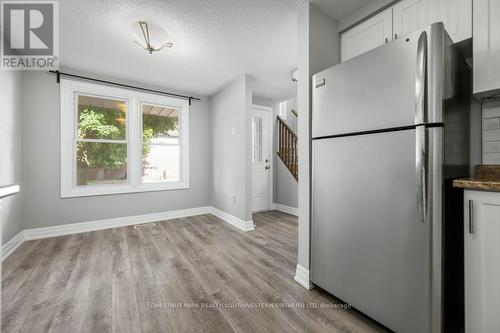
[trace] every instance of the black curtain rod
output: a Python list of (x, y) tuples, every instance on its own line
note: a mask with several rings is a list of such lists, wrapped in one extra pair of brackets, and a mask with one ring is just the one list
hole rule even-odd
[(188, 100), (190, 105), (193, 100), (197, 101), (201, 101), (201, 99), (196, 97), (177, 94), (156, 90), (145, 88), (129, 85), (124, 84), (110, 81), (102, 80), (78, 75), (56, 71), (51, 70), (50, 73), (53, 73), (57, 75), (57, 83), (60, 83), (60, 77), (63, 76), (71, 77), (79, 79), (97, 82), (127, 88), (149, 92), (159, 94), (180, 98)]

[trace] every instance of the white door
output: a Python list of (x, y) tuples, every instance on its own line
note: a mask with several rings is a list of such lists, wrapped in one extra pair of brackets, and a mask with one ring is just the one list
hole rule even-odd
[(341, 58), (342, 62), (389, 42), (392, 41), (392, 7), (379, 14), (342, 34), (341, 39)]
[(428, 4), (428, 0), (404, 0), (393, 6), (393, 31), (395, 39), (408, 35), (408, 34), (424, 28), (430, 23)]
[(270, 169), (271, 165), (270, 160), (270, 123), (269, 119), (271, 111), (255, 108), (254, 107), (252, 117), (252, 144), (251, 149), (253, 173), (253, 211), (260, 211), (269, 210), (270, 206)]
[(466, 312), (465, 319), (466, 333), (477, 333), (498, 332), (500, 325), (499, 309), (500, 305), (500, 268), (498, 264), (500, 255), (500, 194), (491, 192), (465, 191), (465, 223), (464, 227), (465, 243), (465, 308)]

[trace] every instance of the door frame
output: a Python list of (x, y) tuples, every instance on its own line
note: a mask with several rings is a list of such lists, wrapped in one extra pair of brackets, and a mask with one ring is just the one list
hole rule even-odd
[[(274, 111), (273, 107), (269, 107), (261, 105), (256, 104), (252, 104), (252, 113), (254, 109), (268, 112), (269, 128), (269, 164), (270, 168), (269, 179), (269, 210), (274, 210), (274, 197), (273, 199), (274, 191), (274, 152), (273, 148), (274, 136), (274, 124), (273, 119)], [(252, 189), (252, 201), (253, 199), (253, 187)], [(253, 171), (252, 176), (253, 178)], [(253, 207), (252, 210), (253, 213)]]

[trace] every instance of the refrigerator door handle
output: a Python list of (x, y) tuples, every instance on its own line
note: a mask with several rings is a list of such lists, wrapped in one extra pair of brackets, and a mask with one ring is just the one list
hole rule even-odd
[(419, 222), (424, 223), (425, 221), (427, 209), (426, 187), (426, 129), (425, 125), (421, 125), (416, 127), (416, 168), (417, 202), (417, 218)]
[(421, 34), (419, 38), (417, 50), (417, 64), (415, 88), (415, 94), (416, 98), (415, 103), (415, 125), (417, 125), (416, 130), (416, 175), (417, 197), (417, 217), (418, 221), (424, 223), (427, 209), (426, 190), (426, 128), (424, 124), (425, 118), (425, 110), (427, 62), (427, 34), (424, 30)]
[(427, 67), (427, 34), (424, 30), (421, 34), (419, 38), (417, 52), (417, 68), (416, 75), (415, 92), (416, 96), (415, 105), (415, 125), (419, 125), (424, 123), (425, 119), (425, 109), (426, 85), (427, 77), (426, 79)]

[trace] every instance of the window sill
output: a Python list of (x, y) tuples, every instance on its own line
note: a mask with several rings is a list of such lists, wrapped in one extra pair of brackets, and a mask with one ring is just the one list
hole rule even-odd
[(103, 186), (99, 186), (79, 187), (67, 189), (61, 189), (61, 199), (69, 198), (112, 195), (123, 194), (130, 194), (147, 192), (164, 191), (184, 190), (190, 188), (189, 183), (175, 182), (170, 183), (164, 183), (142, 184), (135, 187), (127, 184), (125, 185)]

